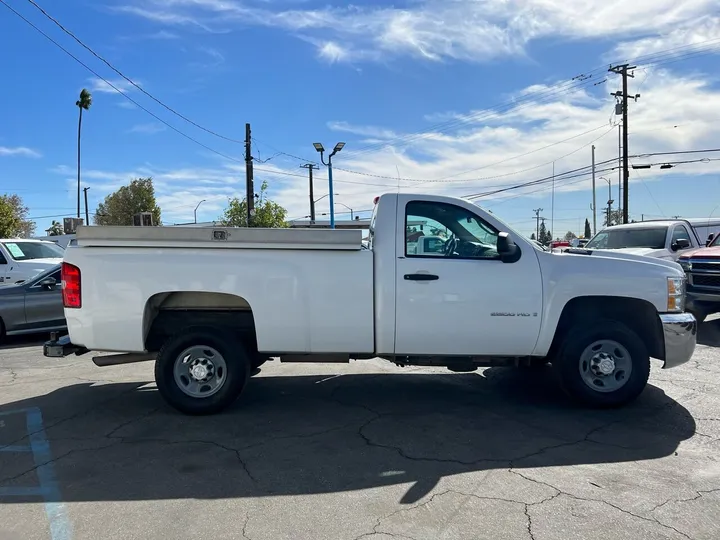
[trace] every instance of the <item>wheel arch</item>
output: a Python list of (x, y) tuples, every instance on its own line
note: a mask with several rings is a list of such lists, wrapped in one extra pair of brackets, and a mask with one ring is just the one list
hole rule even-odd
[(662, 325), (655, 306), (651, 303), (645, 300), (635, 298), (608, 296), (581, 296), (572, 299), (564, 306), (556, 327), (548, 354), (551, 358), (558, 350), (566, 334), (574, 326), (580, 324), (592, 324), (593, 320), (610, 319), (620, 322), (635, 332), (642, 340), (650, 356), (661, 360), (665, 360), (665, 352)]
[(148, 299), (144, 307), (143, 326), (144, 346), (147, 351), (158, 351), (164, 342), (181, 328), (193, 326), (225, 327), (239, 335), (249, 351), (257, 350), (257, 338), (253, 311), (248, 301), (241, 296), (225, 293), (197, 291), (168, 291), (155, 294)]

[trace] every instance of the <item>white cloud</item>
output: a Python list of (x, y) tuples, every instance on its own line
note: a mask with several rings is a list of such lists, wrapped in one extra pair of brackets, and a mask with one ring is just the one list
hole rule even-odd
[[(114, 93), (118, 92), (113, 87), (127, 93), (137, 89), (127, 81), (123, 79), (112, 79), (107, 82), (98, 78), (89, 78), (90, 86), (89, 91), (92, 93)], [(135, 80), (135, 83), (141, 86), (139, 81)]]
[[(478, 61), (511, 55), (523, 55), (529, 41), (545, 38), (562, 39), (651, 39), (655, 35), (691, 33), (699, 36), (704, 33), (698, 29), (716, 11), (716, 0), (639, 0), (629, 3), (624, 0), (491, 0), (419, 0), (401, 7), (357, 6), (285, 9), (268, 4), (263, 7), (253, 7), (231, 0), (152, 0), (141, 8), (134, 4), (122, 6), (116, 10), (167, 25), (197, 25), (211, 32), (254, 25), (284, 29), (316, 44), (321, 60), (336, 62), (358, 57), (367, 60), (381, 60), (389, 54), (414, 57), (430, 61), (439, 61), (447, 58)], [(705, 32), (712, 36), (712, 26)]]
[(656, 57), (650, 56), (647, 62), (642, 63), (652, 64), (655, 60), (668, 60), (681, 55), (691, 54), (699, 50), (720, 52), (720, 17), (707, 16), (700, 18), (691, 25), (674, 28), (666, 32), (653, 35), (634, 40), (619, 43), (609, 54), (605, 55), (607, 59), (629, 61), (633, 59), (644, 57), (663, 51), (663, 54)]
[[(459, 112), (454, 118), (455, 124), (417, 134), (403, 132), (388, 126), (357, 126), (343, 121), (329, 122), (328, 127), (342, 133), (347, 146), (333, 159), (336, 200), (357, 212), (371, 209), (373, 196), (395, 190), (438, 193), (460, 196), (489, 191), (551, 176), (553, 162), (558, 173), (590, 165), (590, 144), (595, 144), (597, 161), (614, 160), (601, 168), (614, 167), (617, 154), (617, 130), (607, 122), (614, 102), (607, 95), (617, 87), (615, 78), (604, 85), (551, 94), (552, 86), (521, 89), (515, 94), (525, 96), (513, 108)], [(643, 86), (641, 100), (631, 103), (630, 154), (706, 148), (720, 138), (720, 111), (720, 89), (698, 76), (680, 76), (657, 68)], [(145, 166), (125, 171), (83, 170), (83, 179), (93, 185), (96, 194), (109, 192), (137, 176), (153, 176), (167, 221), (188, 221), (196, 203), (205, 198), (221, 210), (227, 197), (244, 195), (244, 164), (222, 163), (207, 167), (173, 169)], [(287, 208), (289, 217), (302, 217), (309, 214), (307, 178), (294, 161), (280, 159), (256, 166), (256, 186), (268, 179), (271, 197)], [(680, 165), (668, 172), (655, 167), (641, 174), (631, 173), (631, 189), (646, 190), (638, 184), (640, 177), (647, 185), (670, 174), (688, 175), (720, 174), (720, 161)], [(549, 183), (480, 199), (483, 204), (510, 201), (518, 195), (547, 196)], [(558, 180), (557, 191), (589, 190), (591, 178), (587, 175), (569, 180)], [(325, 167), (315, 172), (315, 199), (329, 192)], [(317, 214), (328, 213), (328, 197), (317, 202)], [(74, 167), (55, 169), (73, 183)], [(632, 161), (657, 163), (674, 158), (658, 158)], [(642, 80), (632, 79), (629, 90), (632, 94)], [(364, 150), (368, 137), (381, 142)], [(598, 173), (616, 179), (617, 169)], [(521, 199), (523, 210), (529, 217), (531, 205)], [(508, 202), (508, 206), (498, 206), (498, 215), (515, 203)], [(347, 210), (338, 204), (339, 219)], [(720, 153), (700, 156), (720, 158)]]
[(18, 156), (34, 158), (40, 158), (41, 154), (37, 151), (27, 147), (10, 147), (0, 146), (0, 156)]
[(202, 67), (217, 67), (225, 62), (225, 58), (223, 54), (218, 50), (211, 47), (203, 46), (198, 47), (198, 51), (208, 56), (211, 62), (207, 62), (197, 65), (202, 65)]
[(155, 134), (166, 130), (166, 126), (156, 122), (149, 122), (151, 123), (138, 124), (131, 127), (128, 131), (130, 133), (151, 134)]

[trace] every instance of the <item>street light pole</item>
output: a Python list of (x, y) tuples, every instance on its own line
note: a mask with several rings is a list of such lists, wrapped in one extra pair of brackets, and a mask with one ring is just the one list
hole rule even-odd
[(321, 162), (328, 167), (329, 196), (330, 214), (330, 228), (335, 230), (334, 210), (332, 164), (332, 157), (338, 152), (342, 150), (345, 145), (345, 142), (338, 142), (331, 153), (328, 157), (328, 161), (326, 164), (323, 157), (325, 149), (321, 143), (313, 143), (314, 148), (320, 153)]
[(194, 223), (197, 224), (197, 211), (200, 205), (204, 202), (206, 202), (206, 200), (201, 200), (196, 206), (194, 210)]
[(334, 204), (338, 204), (346, 208), (350, 211), (351, 216), (351, 220), (354, 220), (354, 213), (353, 209), (343, 203), (339, 202), (338, 202)]

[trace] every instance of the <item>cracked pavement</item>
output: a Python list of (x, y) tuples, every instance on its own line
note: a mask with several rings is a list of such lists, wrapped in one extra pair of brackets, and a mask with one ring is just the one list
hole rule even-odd
[[(326, 539), (331, 540), (549, 539), (720, 539), (720, 461), (720, 325), (717, 319), (703, 325), (693, 362), (665, 372), (654, 362), (649, 386), (635, 404), (614, 411), (577, 409), (560, 394), (549, 369), (533, 373), (495, 367), (464, 375), (431, 368), (399, 368), (377, 359), (342, 365), (267, 364), (253, 377), (240, 401), (224, 414), (198, 418), (182, 416), (166, 406), (153, 385), (151, 363), (98, 368), (86, 357), (45, 360), (38, 344), (16, 341), (0, 348), (0, 447), (29, 444), (24, 410), (37, 406), (42, 413), (60, 497), (72, 527), (71, 540), (197, 539), (228, 540)], [(27, 495), (7, 495), (7, 490), (39, 485), (38, 466), (31, 453), (2, 451), (0, 459), (0, 540), (51, 540), (43, 498)]]

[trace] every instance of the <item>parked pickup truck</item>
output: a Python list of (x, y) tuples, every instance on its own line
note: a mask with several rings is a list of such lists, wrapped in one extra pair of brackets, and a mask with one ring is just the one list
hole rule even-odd
[(52, 242), (32, 239), (0, 239), (0, 286), (18, 284), (22, 283), (49, 269), (56, 267), (62, 260), (64, 249)]
[(685, 271), (688, 279), (687, 292), (687, 308), (695, 317), (700, 324), (709, 315), (720, 312), (720, 235), (715, 235), (707, 247), (690, 251), (684, 254), (677, 261)]
[[(460, 373), (491, 365), (540, 366), (551, 362), (566, 393), (589, 406), (618, 406), (633, 400), (646, 386), (652, 356), (671, 368), (690, 360), (696, 344), (696, 320), (684, 312), (685, 276), (676, 263), (619, 253), (571, 249), (561, 254), (544, 251), (486, 211), (468, 201), (444, 196), (402, 194), (385, 194), (376, 199), (366, 248), (361, 244), (361, 230), (321, 230), (146, 227), (79, 227), (76, 244), (67, 248), (62, 266), (63, 296), (69, 336), (52, 339), (44, 345), (44, 356), (59, 357), (96, 350), (120, 353), (92, 358), (100, 366), (154, 359), (156, 384), (162, 396), (175, 408), (188, 414), (208, 414), (227, 407), (240, 395), (252, 371), (273, 356), (284, 362), (344, 362), (381, 357), (398, 365), (443, 366)], [(417, 255), (408, 250), (408, 222), (419, 222), (450, 232), (441, 251)]]
[(699, 241), (697, 234), (691, 223), (685, 220), (664, 220), (662, 221), (645, 221), (607, 227), (596, 234), (586, 245), (586, 249), (599, 250), (607, 250), (669, 260), (675, 260), (687, 251), (697, 249), (704, 244)]

